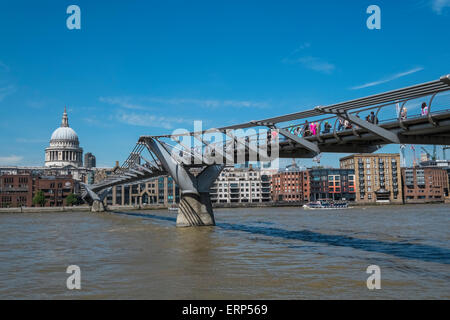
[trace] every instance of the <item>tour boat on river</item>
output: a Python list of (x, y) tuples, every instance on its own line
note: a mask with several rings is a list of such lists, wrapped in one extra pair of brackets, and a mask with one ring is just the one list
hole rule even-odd
[(302, 205), (304, 209), (345, 209), (349, 208), (348, 206), (348, 202), (342, 200), (336, 201), (338, 200), (329, 200), (325, 199), (327, 200), (319, 200)]

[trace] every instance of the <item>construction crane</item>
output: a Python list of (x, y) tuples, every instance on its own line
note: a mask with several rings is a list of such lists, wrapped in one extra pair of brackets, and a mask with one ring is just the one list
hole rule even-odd
[(294, 169), (298, 169), (296, 170), (300, 169), (300, 168), (297, 163), (295, 158), (292, 158), (292, 163), (286, 166), (286, 170), (288, 170), (292, 168)]
[(446, 146), (444, 146), (442, 147), (443, 151), (443, 160), (447, 160), (446, 154), (446, 150), (449, 150), (450, 148), (450, 146), (448, 145)]
[(322, 154), (321, 154), (317, 155), (317, 156), (313, 158), (313, 161), (317, 163), (319, 165), (320, 165), (320, 161)]
[(400, 146), (401, 156), (401, 165), (402, 167), (406, 167), (406, 163), (405, 150), (406, 146), (405, 144), (401, 144)]
[(420, 148), (427, 154), (428, 158), (432, 160), (432, 161), (436, 161), (437, 157), (436, 152), (437, 154), (436, 149), (436, 145), (434, 145), (433, 148), (433, 153), (432, 155), (423, 147)]
[(413, 152), (413, 167), (416, 167), (416, 156), (415, 149), (414, 145), (411, 145), (411, 149)]

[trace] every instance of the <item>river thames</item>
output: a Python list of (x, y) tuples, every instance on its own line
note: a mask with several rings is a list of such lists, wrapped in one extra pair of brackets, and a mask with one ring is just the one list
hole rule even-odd
[[(97, 213), (21, 213), (0, 215), (0, 299), (262, 299), (450, 299), (450, 204), (369, 207), (361, 207), (345, 210), (318, 211), (293, 208), (215, 209), (217, 227), (189, 228), (175, 228), (176, 214), (165, 210)], [(81, 290), (67, 290), (66, 285), (67, 275), (66, 270), (69, 265), (78, 265), (81, 270)], [(365, 272), (369, 265), (378, 265), (381, 269), (381, 290), (369, 290), (365, 284), (369, 275)]]

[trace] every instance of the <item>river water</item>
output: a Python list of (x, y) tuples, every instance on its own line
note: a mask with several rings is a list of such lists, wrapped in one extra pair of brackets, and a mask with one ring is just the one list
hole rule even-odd
[[(288, 208), (215, 209), (217, 227), (189, 228), (175, 228), (175, 213), (166, 211), (147, 211), (100, 213), (80, 213), (0, 214), (0, 299), (36, 299), (307, 299), (419, 299), (450, 299), (450, 205), (410, 205), (405, 206), (361, 207), (346, 210), (320, 211)], [(77, 264), (81, 270), (81, 290), (68, 290), (66, 267)], [(369, 265), (378, 265), (381, 270), (381, 290), (369, 290), (365, 283), (370, 275), (365, 272)]]

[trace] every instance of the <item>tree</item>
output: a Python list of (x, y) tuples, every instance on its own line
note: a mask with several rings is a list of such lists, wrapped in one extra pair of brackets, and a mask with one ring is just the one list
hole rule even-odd
[(69, 206), (77, 205), (79, 203), (79, 199), (78, 196), (72, 193), (70, 193), (66, 198), (66, 204)]
[(35, 195), (32, 200), (32, 203), (35, 205), (40, 205), (41, 207), (45, 206), (46, 201), (45, 196), (42, 190), (39, 190)]

